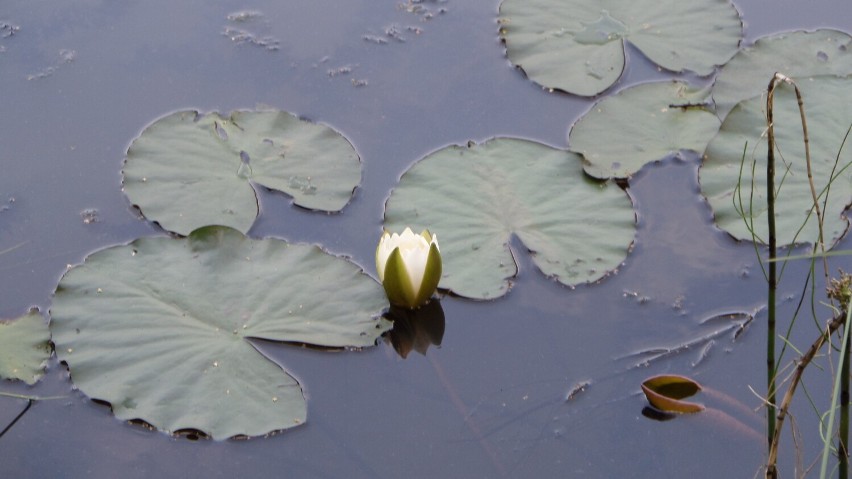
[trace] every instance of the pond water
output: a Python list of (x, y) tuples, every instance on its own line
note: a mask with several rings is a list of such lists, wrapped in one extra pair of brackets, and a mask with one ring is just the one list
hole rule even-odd
[[(308, 401), (308, 424), (270, 437), (217, 442), (170, 436), (116, 420), (107, 406), (92, 402), (72, 387), (67, 370), (53, 359), (44, 380), (33, 387), (3, 381), (0, 392), (66, 397), (37, 403), (0, 439), (0, 476), (5, 477), (301, 477), (752, 477), (765, 461), (764, 412), (754, 391), (765, 390), (765, 285), (752, 245), (739, 244), (717, 228), (697, 185), (697, 154), (646, 167), (629, 182), (639, 223), (635, 246), (621, 269), (598, 284), (569, 289), (541, 276), (518, 244), (519, 276), (508, 296), (491, 303), (444, 297), (445, 330), (439, 345), (401, 359), (388, 341), (364, 351), (331, 352), (263, 342), (257, 348), (299, 378)], [(13, 248), (0, 256), (0, 318), (17, 317), (34, 305), (47, 312), (53, 290), (68, 264), (78, 264), (91, 251), (161, 232), (141, 218), (121, 192), (120, 169), (128, 143), (151, 121), (178, 109), (230, 111), (268, 104), (335, 127), (355, 145), (363, 160), (363, 180), (350, 205), (339, 215), (320, 214), (293, 208), (285, 195), (261, 192), (262, 214), (249, 234), (320, 244), (332, 252), (347, 255), (371, 272), (385, 201), (401, 175), (415, 160), (443, 146), (507, 134), (564, 147), (567, 129), (591, 104), (591, 100), (543, 91), (509, 64), (497, 36), (497, 1), (425, 1), (432, 19), (393, 0), (318, 0), (310, 2), (110, 2), (83, 0), (72, 2), (7, 0), (1, 12), (0, 37), (0, 251)], [(827, 26), (852, 31), (852, 10), (841, 0), (812, 2), (743, 0), (737, 3), (746, 24), (747, 42), (774, 31)], [(704, 384), (707, 412), (662, 422), (644, 417), (640, 381), (656, 373), (688, 374)], [(794, 405), (805, 467), (817, 456), (821, 444), (813, 412), (802, 394)], [(804, 263), (790, 266), (781, 287), (782, 318), (789, 318), (807, 269)], [(628, 71), (616, 88), (643, 80), (667, 77), (631, 48)], [(805, 382), (820, 411), (827, 409), (830, 372), (813, 371)], [(14, 419), (27, 402), (0, 396), (0, 427)], [(781, 471), (792, 477), (797, 457), (788, 433), (781, 456)], [(805, 348), (816, 337), (815, 327), (803, 320), (793, 335), (793, 343)], [(645, 366), (643, 351), (684, 347)], [(734, 338), (742, 320), (726, 313), (756, 313), (755, 320)], [(229, 19), (229, 15), (250, 10), (262, 13), (248, 23)], [(852, 270), (847, 259), (834, 264)]]

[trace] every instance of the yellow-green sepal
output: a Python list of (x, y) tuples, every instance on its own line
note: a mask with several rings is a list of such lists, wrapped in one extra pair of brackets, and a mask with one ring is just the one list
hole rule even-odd
[[(442, 259), (438, 248), (436, 244), (432, 243), (430, 247), (423, 278), (415, 299), (416, 306), (420, 306), (428, 302), (432, 295), (436, 290), (442, 275)], [(429, 235), (428, 241), (431, 243), (431, 238), (427, 230), (424, 230), (424, 235)]]
[(392, 304), (413, 308), (419, 306), (415, 301), (417, 296), (413, 289), (410, 278), (400, 252), (399, 248), (395, 248), (388, 258), (385, 267), (382, 283), (388, 298)]

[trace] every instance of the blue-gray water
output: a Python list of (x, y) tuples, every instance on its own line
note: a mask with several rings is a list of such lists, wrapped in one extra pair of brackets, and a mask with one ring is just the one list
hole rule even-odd
[[(51, 361), (46, 379), (33, 388), (3, 381), (0, 391), (67, 398), (37, 403), (0, 441), (0, 477), (384, 477), (752, 477), (764, 461), (763, 410), (749, 387), (764, 391), (764, 313), (734, 341), (729, 331), (686, 351), (633, 370), (637, 351), (675, 346), (710, 336), (731, 323), (701, 321), (720, 313), (757, 310), (763, 304), (765, 286), (751, 246), (737, 243), (716, 229), (697, 185), (696, 158), (645, 167), (629, 184), (639, 220), (636, 245), (619, 272), (598, 284), (569, 290), (543, 278), (522, 253), (519, 278), (507, 298), (487, 303), (445, 297), (446, 329), (441, 347), (400, 359), (388, 343), (362, 352), (330, 353), (262, 342), (260, 348), (301, 380), (308, 400), (308, 424), (269, 438), (219, 442), (174, 438), (115, 420), (107, 409), (73, 390), (63, 367)], [(320, 0), (309, 2), (133, 2), (5, 0), (0, 11), (0, 22), (21, 28), (0, 41), (0, 250), (16, 248), (0, 256), (0, 318), (17, 317), (33, 304), (47, 311), (53, 288), (68, 264), (77, 264), (91, 251), (160, 232), (138, 217), (120, 190), (120, 168), (128, 144), (150, 122), (178, 108), (227, 111), (270, 105), (334, 126), (351, 140), (363, 159), (363, 180), (350, 205), (339, 215), (314, 214), (290, 207), (284, 195), (262, 194), (262, 214), (250, 234), (320, 243), (333, 252), (348, 255), (370, 272), (385, 200), (401, 175), (415, 160), (445, 145), (509, 134), (564, 147), (567, 128), (590, 106), (592, 101), (543, 91), (507, 62), (497, 36), (497, 1), (423, 2), (436, 13), (430, 21), (401, 7), (399, 0)], [(843, 0), (739, 1), (748, 41), (777, 30), (828, 26), (852, 31), (852, 11)], [(709, 389), (701, 398), (712, 410), (661, 423), (643, 417), (639, 382), (661, 371), (692, 375)], [(806, 463), (814, 459), (820, 445), (814, 415), (801, 396), (796, 404)], [(629, 70), (616, 88), (643, 80), (667, 77), (630, 49)], [(806, 381), (819, 409), (826, 410), (830, 373), (815, 371)], [(788, 271), (780, 298), (798, 297), (804, 264)], [(12, 420), (26, 402), (0, 396), (0, 427)], [(248, 30), (267, 44), (237, 44), (224, 34), (229, 27)], [(795, 457), (788, 433), (782, 455), (782, 470), (791, 478)], [(394, 26), (405, 39), (380, 45), (367, 40)], [(263, 12), (260, 20), (238, 25), (227, 15), (247, 10)], [(805, 320), (793, 339), (804, 348), (817, 334)], [(565, 396), (585, 380), (591, 384), (568, 401)], [(719, 398), (722, 394), (745, 406), (744, 410)], [(86, 223), (86, 210), (94, 210), (96, 221)], [(784, 315), (794, 302), (784, 301)]]

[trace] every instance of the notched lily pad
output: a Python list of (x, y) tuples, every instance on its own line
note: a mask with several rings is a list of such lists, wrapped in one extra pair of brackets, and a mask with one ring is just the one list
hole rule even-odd
[[(768, 241), (766, 186), (766, 159), (767, 155), (765, 97), (759, 96), (739, 103), (726, 118), (718, 134), (708, 145), (699, 174), (701, 189), (713, 209), (716, 225), (738, 239), (751, 241), (753, 237), (760, 242)], [(848, 225), (844, 212), (852, 197), (852, 171), (846, 167), (852, 160), (852, 147), (847, 143), (835, 164), (848, 128), (852, 122), (852, 104), (845, 100), (852, 97), (852, 79), (829, 76), (822, 76), (799, 82), (807, 119), (813, 179), (825, 221), (825, 244), (831, 245), (844, 235)], [(774, 116), (776, 147), (776, 229), (778, 245), (818, 241), (819, 233), (816, 217), (812, 212), (813, 202), (806, 166), (801, 121), (796, 97), (792, 87), (783, 83), (776, 90), (774, 101)], [(827, 203), (823, 205), (826, 187), (834, 174)], [(746, 162), (741, 168), (744, 152)], [(752, 178), (753, 161), (755, 174)]]
[(51, 354), (50, 339), (50, 333), (44, 319), (38, 309), (32, 309), (25, 315), (9, 321), (0, 321), (0, 378), (15, 380), (20, 380), (31, 385), (40, 380), (44, 373), (45, 365)]
[(675, 375), (661, 375), (649, 378), (642, 383), (641, 387), (643, 392), (651, 405), (662, 412), (687, 413), (694, 413), (704, 411), (704, 406), (700, 404), (681, 400), (693, 396), (702, 389), (698, 383), (687, 377)]
[(96, 252), (64, 275), (57, 288), (51, 310), (51, 328), (58, 358), (68, 364), (74, 384), (89, 397), (110, 403), (118, 419), (140, 419), (164, 431), (199, 430), (217, 440), (238, 435), (254, 436), (299, 425), (306, 420), (306, 405), (299, 382), (256, 350), (251, 338), (336, 347), (364, 347), (373, 345), (391, 323), (379, 316), (387, 303), (382, 288), (355, 265), (311, 245), (291, 244), (275, 239), (253, 240), (230, 228), (216, 226), (198, 229), (186, 238), (152, 237)]
[(621, 76), (625, 63), (624, 42), (629, 41), (651, 60), (666, 69), (677, 72), (688, 70), (703, 75), (710, 75), (716, 66), (725, 63), (736, 53), (742, 36), (742, 23), (735, 7), (726, 0), (690, 0), (666, 3), (651, 0), (503, 0), (500, 6), (500, 33), (505, 43), (509, 60), (525, 71), (529, 78), (543, 86), (585, 96), (594, 96), (610, 87)]
[(185, 235), (199, 227), (209, 225), (229, 226), (246, 233), (259, 213), (253, 183), (291, 195), (296, 206), (331, 212), (342, 210), (360, 181), (360, 160), (353, 146), (341, 135), (329, 127), (308, 122), (283, 111), (237, 111), (226, 117), (213, 113), (202, 115), (195, 111), (180, 111), (161, 118), (146, 128), (129, 148), (123, 170), (124, 190), (130, 200), (139, 207), (145, 216), (170, 231)]
[(799, 31), (776, 34), (758, 39), (753, 45), (743, 49), (721, 68), (713, 87), (713, 96), (719, 113), (722, 118), (739, 102), (765, 92), (768, 84), (777, 71), (796, 80), (806, 81), (810, 76), (827, 75), (837, 75), (841, 76), (852, 74), (852, 37), (846, 33), (828, 29), (822, 29), (811, 32)]
[(669, 81), (636, 85), (601, 100), (572, 127), (569, 136), (569, 149), (582, 154), (585, 161), (584, 170), (590, 175), (597, 178), (622, 178), (631, 176), (648, 163), (659, 160), (683, 150), (702, 151), (718, 130), (720, 122), (716, 116), (706, 108), (709, 90), (692, 88), (686, 83), (678, 81)]
[(630, 198), (614, 183), (597, 181), (583, 174), (580, 155), (531, 141), (499, 137), (483, 143), (448, 147), (434, 152), (412, 166), (402, 177), (386, 204), (385, 227), (393, 232), (409, 226), (416, 230), (428, 229), (440, 237), (443, 273), (439, 286), (462, 296), (478, 299), (490, 299), (505, 295), (518, 270), (512, 255), (521, 253), (510, 249), (510, 237), (516, 236), (530, 253), (535, 264), (543, 273), (566, 285), (597, 281), (619, 266), (624, 260), (634, 238), (635, 218)]

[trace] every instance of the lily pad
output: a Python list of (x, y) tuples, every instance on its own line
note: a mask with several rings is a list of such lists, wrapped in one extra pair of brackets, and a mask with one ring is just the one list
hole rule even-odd
[(228, 227), (205, 227), (182, 239), (163, 237), (146, 238), (91, 254), (83, 264), (68, 271), (58, 285), (51, 310), (51, 327), (58, 357), (68, 365), (75, 385), (92, 398), (109, 402), (118, 419), (141, 419), (164, 431), (199, 430), (217, 439), (239, 435), (254, 436), (302, 424), (306, 417), (305, 401), (298, 381), (257, 351), (249, 339), (296, 342), (322, 346), (372, 346), (391, 323), (379, 316), (387, 303), (381, 286), (348, 261), (329, 255), (316, 246), (285, 243), (274, 239), (253, 240)]
[(735, 7), (727, 0), (690, 0), (674, 2), (662, 2), (651, 0), (503, 0), (500, 6), (500, 33), (506, 45), (509, 60), (525, 71), (529, 78), (543, 86), (585, 96), (594, 96), (610, 87), (621, 75), (625, 64), (624, 41), (629, 41), (652, 61), (666, 69), (677, 72), (688, 70), (701, 75), (710, 75), (716, 66), (725, 63), (736, 53), (742, 36), (742, 23)]
[(661, 375), (649, 378), (642, 383), (641, 387), (650, 404), (659, 410), (664, 412), (693, 413), (702, 411), (706, 408), (700, 404), (681, 400), (693, 396), (702, 389), (698, 383), (687, 377), (676, 375)]
[(440, 237), (443, 273), (439, 286), (469, 298), (490, 299), (505, 295), (518, 271), (510, 245), (511, 236), (516, 236), (530, 252), (534, 263), (543, 273), (569, 286), (599, 280), (623, 262), (634, 238), (635, 218), (630, 198), (615, 184), (593, 180), (583, 174), (580, 155), (530, 141), (499, 137), (483, 143), (448, 147), (432, 153), (411, 167), (403, 176), (386, 204), (385, 227), (396, 232), (409, 225), (417, 231), (427, 229)]
[(203, 115), (195, 111), (180, 111), (161, 118), (145, 129), (129, 148), (123, 170), (124, 191), (132, 202), (139, 207), (145, 216), (168, 230), (184, 235), (201, 226), (212, 225), (230, 226), (244, 233), (251, 227), (258, 213), (258, 206), (253, 184), (290, 194), (297, 206), (331, 212), (342, 210), (360, 181), (360, 160), (352, 145), (341, 135), (327, 126), (314, 124), (282, 111), (236, 111), (226, 118), (215, 113)]
[(852, 73), (852, 37), (846, 33), (828, 29), (823, 29), (810, 32), (800, 31), (777, 34), (759, 39), (752, 46), (743, 49), (726, 64), (721, 69), (715, 81), (712, 94), (716, 104), (718, 112), (722, 118), (739, 102), (765, 92), (776, 71), (794, 79), (803, 80), (812, 76), (833, 74), (842, 76)]
[[(716, 224), (737, 239), (752, 240), (752, 235), (742, 218), (741, 211), (752, 224), (758, 241), (767, 242), (766, 158), (767, 154), (765, 106), (765, 97), (761, 96), (740, 102), (726, 118), (718, 134), (708, 145), (699, 175), (702, 193), (706, 196), (714, 212)], [(852, 79), (824, 76), (800, 83), (808, 125), (814, 185), (818, 193), (823, 192), (834, 170), (837, 177), (832, 183), (827, 205), (822, 209), (823, 196), (819, 198), (825, 221), (825, 243), (831, 245), (845, 233), (848, 224), (843, 214), (852, 194), (852, 170), (843, 168), (852, 160), (852, 145), (845, 145), (835, 170), (835, 161), (847, 130), (852, 122), (852, 104), (845, 100), (852, 96)], [(776, 155), (776, 224), (778, 244), (816, 242), (819, 234), (816, 216), (811, 213), (813, 202), (806, 166), (801, 122), (794, 90), (784, 83), (776, 89), (774, 105), (775, 134), (778, 151)], [(745, 159), (741, 190), (737, 188), (746, 143)], [(753, 160), (756, 164), (754, 178), (750, 172)]]
[(718, 130), (720, 121), (704, 106), (710, 91), (691, 88), (687, 83), (675, 81), (642, 84), (628, 88), (601, 100), (572, 127), (569, 136), (570, 149), (584, 155), (586, 173), (597, 178), (629, 177), (648, 163), (662, 159), (681, 150), (703, 151), (707, 144)]
[(19, 380), (31, 385), (36, 383), (43, 376), (46, 363), (51, 354), (50, 339), (50, 333), (43, 317), (37, 309), (33, 309), (23, 316), (10, 321), (0, 321), (0, 378)]

